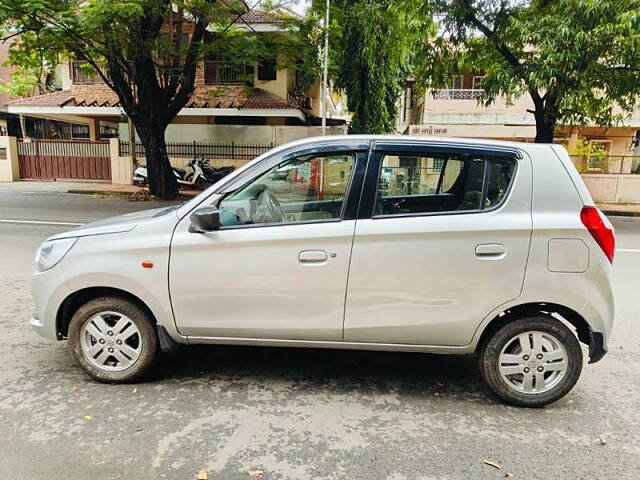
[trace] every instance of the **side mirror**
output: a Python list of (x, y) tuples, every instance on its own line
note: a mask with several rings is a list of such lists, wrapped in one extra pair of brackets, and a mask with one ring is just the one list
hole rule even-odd
[(215, 207), (204, 207), (197, 210), (190, 215), (191, 224), (188, 230), (193, 233), (203, 233), (220, 230), (220, 211)]

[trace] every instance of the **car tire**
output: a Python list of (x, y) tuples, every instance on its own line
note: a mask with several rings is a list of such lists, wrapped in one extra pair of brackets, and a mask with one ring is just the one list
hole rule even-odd
[(564, 324), (554, 317), (543, 315), (516, 319), (501, 326), (488, 337), (481, 347), (479, 353), (479, 367), (483, 379), (498, 396), (510, 404), (526, 407), (540, 407), (559, 400), (572, 390), (580, 376), (583, 364), (582, 350), (575, 334)]
[(102, 382), (113, 383), (128, 383), (138, 380), (153, 366), (159, 356), (159, 342), (154, 321), (150, 314), (134, 302), (119, 297), (101, 297), (90, 300), (77, 310), (70, 321), (68, 332), (68, 346), (73, 357), (77, 362), (92, 377)]

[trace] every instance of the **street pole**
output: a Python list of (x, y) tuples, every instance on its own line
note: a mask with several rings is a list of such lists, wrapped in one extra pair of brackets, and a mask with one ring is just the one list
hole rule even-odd
[(328, 68), (328, 58), (329, 36), (329, 26), (330, 4), (330, 0), (326, 0), (325, 30), (324, 47), (324, 56), (322, 92), (321, 96), (322, 114), (322, 135), (326, 135), (327, 112)]
[(136, 140), (135, 129), (134, 125), (130, 117), (127, 117), (128, 121), (128, 126), (129, 148), (129, 155), (131, 159), (131, 163), (133, 171), (135, 171), (138, 165), (137, 164)]

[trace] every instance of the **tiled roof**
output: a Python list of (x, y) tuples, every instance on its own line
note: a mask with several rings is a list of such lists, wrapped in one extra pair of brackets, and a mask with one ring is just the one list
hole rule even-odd
[(64, 106), (73, 100), (73, 96), (69, 90), (61, 91), (45, 94), (22, 98), (10, 101), (7, 105), (34, 106)]
[(255, 88), (248, 97), (241, 108), (262, 109), (297, 109), (298, 107), (275, 95), (259, 88)]
[[(241, 86), (208, 86), (196, 88), (184, 108), (227, 108), (250, 109), (297, 109), (298, 107), (279, 97), (264, 90), (257, 88), (250, 90)], [(115, 107), (120, 105), (115, 93), (109, 90), (97, 89), (93, 92), (85, 86), (82, 91), (74, 93), (68, 90), (19, 99), (8, 103), (12, 106), (58, 106)]]
[(252, 10), (240, 16), (237, 23), (261, 24), (270, 23), (275, 23), (282, 22), (281, 16), (278, 12), (261, 10)]

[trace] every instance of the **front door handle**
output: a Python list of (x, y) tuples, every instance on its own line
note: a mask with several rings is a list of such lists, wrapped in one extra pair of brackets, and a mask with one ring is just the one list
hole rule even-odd
[(479, 244), (475, 250), (476, 256), (481, 257), (500, 257), (504, 256), (506, 252), (506, 247), (502, 244)]
[(299, 262), (304, 264), (311, 263), (319, 263), (326, 262), (328, 257), (326, 251), (322, 250), (304, 250), (299, 253)]

